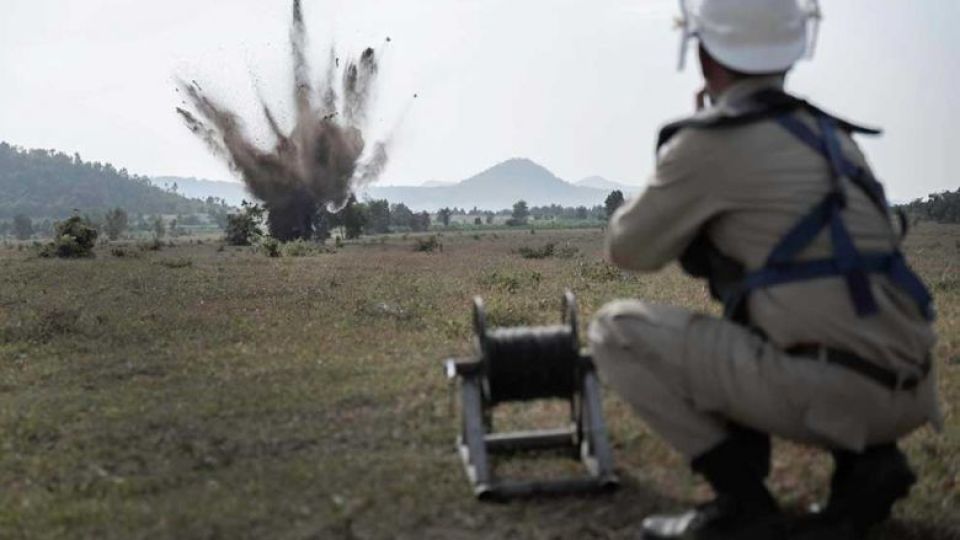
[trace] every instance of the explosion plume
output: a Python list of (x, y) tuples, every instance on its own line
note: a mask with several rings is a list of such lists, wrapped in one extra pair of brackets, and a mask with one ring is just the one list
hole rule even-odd
[(226, 160), (232, 169), (243, 179), (252, 195), (262, 201), (268, 212), (268, 224), (271, 235), (283, 241), (312, 237), (318, 216), (329, 209), (338, 210), (346, 204), (355, 189), (376, 179), (387, 163), (387, 149), (383, 142), (375, 144), (368, 157), (363, 154), (366, 146), (362, 131), (378, 70), (377, 56), (372, 48), (365, 49), (358, 60), (344, 62), (338, 90), (336, 80), (341, 62), (331, 50), (325, 77), (317, 89), (311, 82), (311, 73), (307, 50), (307, 33), (300, 0), (294, 0), (290, 39), (293, 73), (294, 128), (286, 134), (264, 99), (260, 98), (260, 108), (276, 140), (274, 148), (265, 151), (253, 143), (245, 131), (242, 119), (224, 105), (206, 94), (196, 82), (177, 81), (181, 92), (186, 96), (187, 104), (177, 110), (187, 127), (205, 143), (212, 152)]

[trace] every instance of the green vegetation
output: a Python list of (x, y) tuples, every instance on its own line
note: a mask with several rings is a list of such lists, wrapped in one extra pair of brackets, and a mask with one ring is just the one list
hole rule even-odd
[[(478, 504), (471, 496), (453, 445), (458, 422), (440, 360), (471, 353), (470, 298), (484, 296), (493, 325), (556, 323), (561, 292), (568, 287), (577, 292), (584, 326), (600, 305), (616, 297), (637, 297), (716, 313), (702, 285), (684, 277), (675, 266), (650, 277), (621, 272), (600, 260), (600, 230), (538, 230), (535, 238), (526, 229), (477, 235), (444, 232), (444, 250), (427, 257), (413, 248), (429, 234), (346, 241), (338, 252), (269, 259), (255, 248), (176, 240), (159, 251), (139, 251), (123, 241), (97, 248), (98, 258), (70, 261), (36, 258), (31, 251), (0, 246), (0, 538), (634, 538), (640, 518), (652, 511), (676, 508), (706, 497), (706, 488), (687, 473), (681, 459), (655, 438), (616, 395), (606, 394), (606, 413), (624, 488), (610, 496), (542, 499), (499, 505)], [(940, 341), (936, 355), (948, 427), (941, 436), (922, 430), (904, 444), (922, 479), (908, 501), (897, 509), (895, 520), (875, 537), (881, 540), (946, 540), (960, 537), (960, 248), (960, 228), (925, 224), (916, 229), (905, 247), (938, 296)], [(793, 512), (823, 498), (830, 463), (823, 453), (778, 442), (771, 485)], [(495, 422), (503, 428), (542, 424), (565, 413), (553, 403), (539, 403), (520, 409), (497, 410)], [(566, 461), (520, 459), (500, 464), (500, 471), (539, 475), (568, 471)], [(533, 240), (578, 249), (573, 258), (523, 259), (517, 251)], [(107, 255), (123, 247), (126, 257)]]
[(607, 219), (610, 219), (618, 208), (624, 204), (625, 200), (623, 193), (619, 190), (614, 190), (609, 194), (605, 200), (604, 206)]
[(104, 231), (110, 240), (117, 240), (120, 236), (128, 227), (128, 214), (121, 208), (116, 208), (106, 213), (104, 223)]
[(226, 206), (213, 199), (205, 201), (190, 199), (152, 185), (148, 178), (129, 174), (125, 169), (118, 170), (111, 164), (83, 161), (79, 155), (70, 156), (51, 150), (28, 150), (0, 142), (0, 193), (5, 194), (0, 200), (0, 219), (11, 219), (20, 214), (34, 219), (39, 218), (64, 219), (78, 211), (86, 213), (97, 213), (120, 207), (133, 214), (190, 214), (222, 211)]
[(954, 192), (947, 191), (930, 195), (925, 199), (918, 199), (901, 207), (905, 210), (907, 214), (916, 220), (932, 221), (938, 223), (960, 223), (960, 188)]
[[(263, 221), (264, 209), (258, 205), (249, 203), (245, 201), (241, 211), (235, 214), (230, 214), (227, 219), (227, 225), (224, 236), (225, 242), (230, 245), (235, 246), (250, 246), (257, 242), (263, 235), (262, 225)], [(161, 237), (158, 233), (158, 238)]]
[(40, 255), (44, 257), (75, 258), (93, 257), (95, 244), (99, 234), (96, 228), (85, 218), (78, 216), (74, 216), (55, 225), (55, 233), (53, 242), (41, 248)]

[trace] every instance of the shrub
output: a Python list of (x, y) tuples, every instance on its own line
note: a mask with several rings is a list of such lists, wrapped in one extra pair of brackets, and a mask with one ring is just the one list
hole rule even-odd
[(315, 245), (301, 239), (297, 239), (297, 240), (285, 243), (282, 247), (282, 254), (289, 257), (303, 257), (311, 255), (320, 251)]
[(577, 264), (577, 272), (578, 276), (586, 280), (596, 282), (608, 282), (622, 279), (624, 275), (620, 269), (604, 261), (594, 261), (590, 262), (581, 262)]
[(576, 257), (580, 254), (580, 250), (576, 247), (569, 244), (566, 244), (556, 250), (555, 257), (562, 259), (571, 259)]
[(532, 248), (528, 246), (522, 246), (517, 251), (520, 255), (522, 257), (526, 259), (546, 259), (554, 256), (556, 249), (556, 244), (551, 242), (539, 248)]
[(267, 236), (263, 238), (258, 246), (269, 258), (277, 258), (281, 256), (281, 250), (282, 244), (275, 238)]
[(185, 268), (192, 267), (192, 261), (188, 259), (172, 259), (172, 260), (159, 261), (159, 265), (172, 269), (180, 269)]
[(438, 250), (442, 251), (442, 247), (436, 235), (433, 235), (425, 239), (417, 239), (414, 249), (415, 252), (424, 252), (431, 253)]
[(538, 287), (542, 281), (543, 277), (541, 273), (533, 271), (526, 272), (522, 271), (513, 272), (511, 271), (495, 271), (482, 275), (478, 280), (481, 285), (498, 288), (510, 293), (513, 293), (525, 286)]
[(263, 234), (261, 227), (264, 212), (263, 208), (258, 205), (249, 203), (244, 200), (242, 212), (236, 214), (232, 214), (227, 217), (227, 224), (225, 232), (225, 240), (227, 244), (235, 246), (249, 246), (254, 244)]
[(138, 244), (138, 248), (142, 251), (159, 251), (163, 249), (164, 243), (158, 238), (154, 238), (150, 241), (146, 242), (142, 242)]
[(42, 247), (40, 255), (44, 257), (75, 258), (94, 257), (93, 251), (99, 233), (87, 219), (79, 216), (74, 216), (64, 221), (55, 224), (55, 238), (53, 242)]

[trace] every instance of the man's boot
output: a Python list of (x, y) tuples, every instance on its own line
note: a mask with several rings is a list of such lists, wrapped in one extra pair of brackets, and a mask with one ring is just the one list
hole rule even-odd
[(824, 511), (804, 519), (790, 538), (798, 540), (860, 540), (865, 538), (872, 527), (888, 519), (896, 501), (907, 496), (916, 479), (904, 455), (894, 443), (870, 448), (859, 454), (843, 451), (834, 451), (835, 468), (831, 484), (831, 494)]
[(652, 516), (645, 519), (642, 525), (643, 540), (675, 539), (717, 540), (775, 540), (783, 537), (783, 521), (775, 501), (764, 485), (764, 479), (769, 470), (769, 440), (765, 435), (743, 430), (690, 463), (693, 469), (704, 476), (713, 488), (717, 495), (714, 501), (683, 514), (672, 516)]

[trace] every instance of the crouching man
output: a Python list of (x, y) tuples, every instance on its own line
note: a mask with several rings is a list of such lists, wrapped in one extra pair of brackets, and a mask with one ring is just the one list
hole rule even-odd
[(628, 299), (601, 309), (589, 331), (592, 354), (604, 380), (629, 402), (650, 428), (681, 452), (714, 489), (716, 500), (684, 515), (650, 517), (643, 522), (644, 538), (761, 539), (786, 537), (786, 526), (764, 480), (769, 471), (771, 435), (828, 449), (836, 461), (826, 510), (790, 534), (799, 539), (862, 539), (871, 526), (887, 518), (895, 501), (905, 496), (916, 479), (896, 441), (926, 424), (941, 425), (930, 352), (935, 340), (931, 297), (899, 251), (902, 231), (852, 135), (877, 133), (838, 118), (784, 92), (785, 75), (808, 48), (808, 21), (820, 14), (794, 0), (703, 0), (697, 10), (688, 9), (684, 39), (698, 39), (699, 59), (710, 103), (689, 119), (667, 126), (660, 134), (657, 170), (644, 193), (621, 208), (611, 219), (607, 241), (609, 260), (627, 270), (654, 271), (677, 259), (689, 274), (708, 279), (713, 295), (724, 303), (724, 319)]

